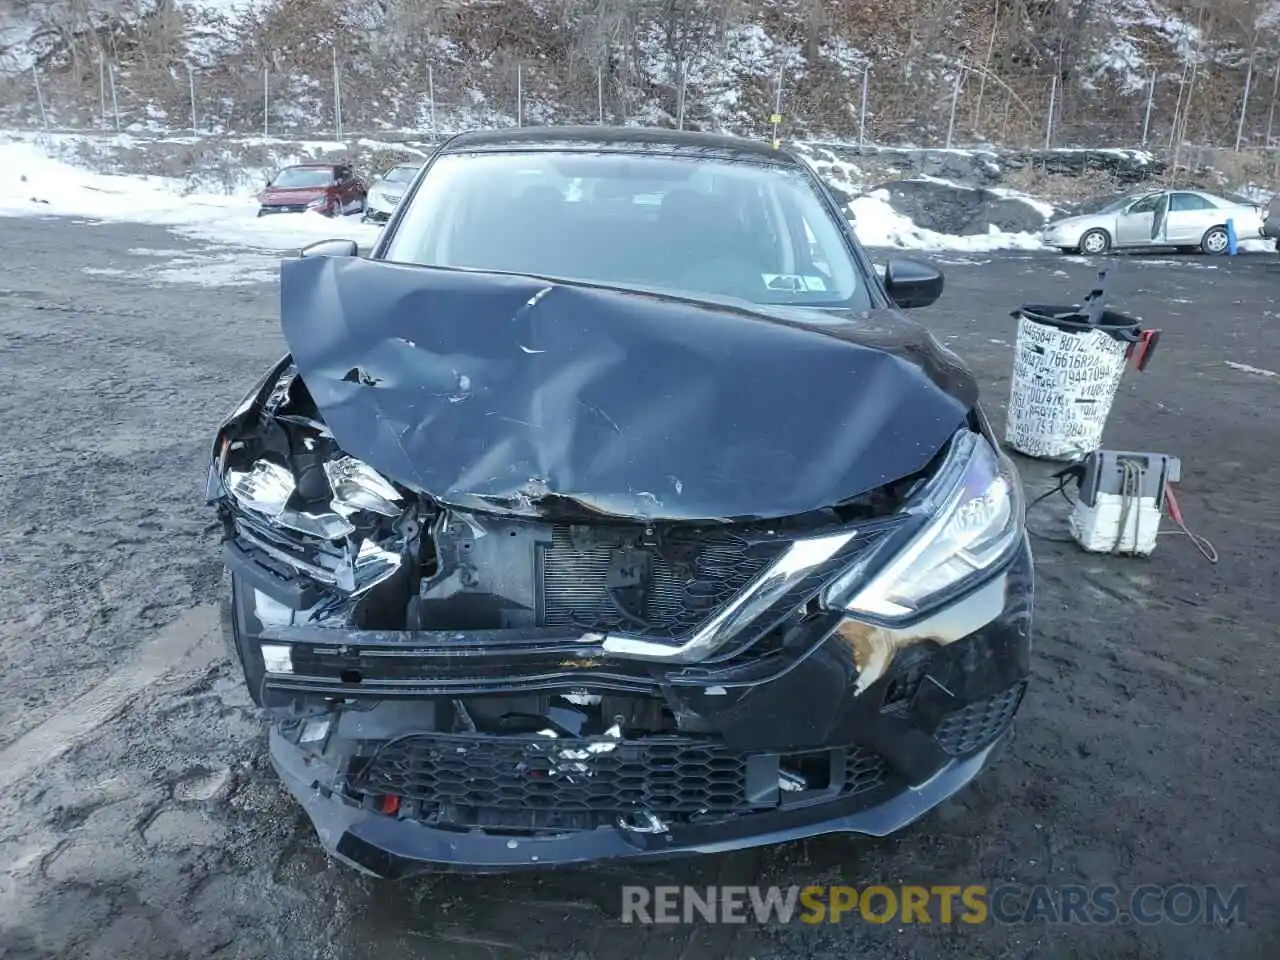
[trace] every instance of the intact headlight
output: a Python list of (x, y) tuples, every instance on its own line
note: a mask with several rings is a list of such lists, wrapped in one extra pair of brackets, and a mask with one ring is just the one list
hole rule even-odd
[(1002, 563), (1023, 539), (1024, 507), (1020, 481), (1013, 463), (979, 434), (966, 430), (956, 435), (941, 469), (910, 511), (928, 518), (923, 527), (882, 566), (884, 548), (892, 549), (893, 539), (854, 566), (829, 586), (824, 596), (827, 606), (888, 621), (907, 620), (919, 615), (944, 595), (953, 592), (967, 580), (979, 578)]

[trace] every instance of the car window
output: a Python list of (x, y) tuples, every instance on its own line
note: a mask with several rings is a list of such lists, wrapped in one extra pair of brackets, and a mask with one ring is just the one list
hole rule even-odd
[(1170, 211), (1191, 211), (1216, 209), (1216, 205), (1205, 198), (1196, 194), (1179, 192), (1172, 195), (1170, 206)]
[(333, 171), (326, 168), (286, 168), (278, 173), (270, 185), (282, 189), (323, 187), (333, 182)]
[(432, 165), (384, 252), (387, 259), (408, 263), (528, 274), (611, 285), (736, 298), (763, 304), (869, 307), (870, 297), (845, 235), (804, 171), (776, 165), (693, 157), (548, 151), (544, 153), (445, 154)]
[(411, 165), (395, 166), (387, 171), (383, 177), (384, 181), (391, 183), (397, 183), (406, 184), (411, 182), (418, 172), (419, 167)]
[(1139, 200), (1130, 207), (1127, 212), (1130, 214), (1137, 214), (1154, 212), (1163, 194), (1153, 194)]

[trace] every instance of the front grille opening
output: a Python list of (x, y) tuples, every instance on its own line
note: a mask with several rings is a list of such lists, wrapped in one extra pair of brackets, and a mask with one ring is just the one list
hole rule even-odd
[(538, 547), (538, 623), (548, 627), (564, 627), (593, 632), (624, 632), (635, 635), (672, 639), (689, 633), (714, 614), (751, 583), (787, 546), (781, 541), (756, 541), (727, 537), (665, 543), (660, 547), (633, 546), (622, 542), (592, 542), (577, 534), (572, 526), (558, 525), (552, 531), (551, 542)]
[(746, 813), (754, 808), (746, 793), (747, 756), (718, 744), (682, 738), (649, 738), (637, 740), (418, 734), (387, 742), (371, 757), (351, 763), (348, 791), (358, 796), (399, 796), (402, 817), (410, 813), (429, 825), (460, 829), (479, 828), (502, 831), (580, 830), (615, 824), (620, 818), (645, 810), (665, 820), (692, 822)]
[[(792, 785), (792, 792), (803, 790), (813, 790), (826, 791), (832, 786), (833, 758), (829, 750), (820, 752), (785, 756), (780, 759), (779, 774), (780, 786), (785, 783)], [(789, 789), (783, 785), (784, 790)]]
[(994, 741), (1011, 722), (1022, 700), (1027, 685), (1023, 682), (985, 700), (973, 703), (944, 717), (934, 732), (934, 738), (944, 752), (952, 756), (959, 757), (972, 753)]
[(882, 704), (882, 711), (901, 713), (907, 711), (928, 673), (933, 650), (925, 647), (900, 653), (898, 662), (893, 666), (890, 676), (886, 679)]
[(406, 736), (380, 745), (371, 755), (353, 759), (347, 777), (347, 796), (368, 808), (443, 829), (481, 829), (506, 834), (559, 832), (591, 829), (654, 816), (665, 823), (699, 823), (864, 794), (893, 783), (887, 763), (869, 747), (853, 746), (783, 756), (741, 752), (714, 741), (672, 736), (633, 739), (494, 736), (431, 733)]

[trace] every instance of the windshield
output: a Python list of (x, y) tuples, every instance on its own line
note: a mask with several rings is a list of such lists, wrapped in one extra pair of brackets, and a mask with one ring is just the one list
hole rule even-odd
[(333, 182), (333, 172), (328, 168), (286, 168), (278, 173), (269, 186), (282, 189), (297, 188), (313, 188), (326, 186)]
[(735, 298), (762, 304), (867, 308), (871, 303), (844, 234), (803, 172), (774, 165), (683, 157), (566, 152), (443, 155), (432, 165), (383, 256), (404, 263), (518, 273), (626, 287), (653, 288), (688, 294)]
[(413, 165), (403, 165), (394, 167), (385, 173), (382, 179), (389, 183), (395, 183), (406, 184), (412, 181), (419, 168)]
[(1092, 215), (1118, 212), (1129, 204), (1145, 195), (1141, 193), (1130, 193), (1119, 196), (1112, 196), (1095, 198), (1082, 202), (1078, 207), (1075, 215)]

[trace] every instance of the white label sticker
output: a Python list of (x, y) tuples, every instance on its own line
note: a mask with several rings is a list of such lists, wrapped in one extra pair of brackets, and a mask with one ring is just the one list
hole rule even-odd
[(802, 275), (762, 274), (762, 281), (768, 289), (797, 292), (824, 292), (828, 289), (824, 281), (820, 276)]

